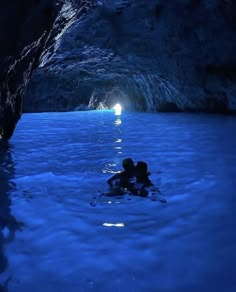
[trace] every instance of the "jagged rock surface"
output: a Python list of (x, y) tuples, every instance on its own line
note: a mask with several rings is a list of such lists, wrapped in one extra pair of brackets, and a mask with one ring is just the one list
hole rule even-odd
[(87, 14), (74, 18), (67, 30), (57, 38), (53, 53), (48, 55), (47, 51), (41, 60), (40, 66), (34, 74), (27, 91), (24, 107), (25, 112), (36, 111), (62, 111), (91, 108), (110, 107), (116, 102), (121, 102), (126, 109), (149, 111), (185, 111), (232, 112), (236, 110), (236, 44), (235, 40), (236, 22), (234, 15), (236, 8), (236, 1), (179, 0), (159, 1), (145, 0), (127, 1), (117, 1), (105, 0), (97, 8), (89, 10)]
[(13, 133), (15, 126), (21, 115), (22, 107), (22, 97), (26, 84), (30, 77), (32, 70), (36, 66), (38, 58), (45, 47), (53, 21), (56, 8), (54, 0), (36, 1), (25, 0), (21, 1), (14, 1), (2, 1), (0, 13), (0, 37), (1, 41), (0, 54), (0, 64), (1, 68), (0, 75), (0, 137), (9, 139)]
[[(13, 133), (17, 122), (20, 118), (22, 111), (22, 100), (24, 92), (33, 71), (38, 65), (41, 54), (47, 49), (48, 55), (53, 49), (55, 41), (63, 32), (72, 20), (82, 14), (85, 5), (83, 0), (23, 0), (21, 1), (15, 0), (1, 2), (0, 17), (0, 39), (1, 43), (0, 50), (0, 138), (9, 139)], [(71, 8), (71, 13), (65, 16), (63, 12), (68, 4)]]

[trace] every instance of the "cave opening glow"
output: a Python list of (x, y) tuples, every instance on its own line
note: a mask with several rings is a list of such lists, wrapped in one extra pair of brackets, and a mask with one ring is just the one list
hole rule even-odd
[(121, 115), (122, 109), (122, 108), (120, 104), (116, 104), (112, 109), (114, 109), (115, 113), (115, 115)]

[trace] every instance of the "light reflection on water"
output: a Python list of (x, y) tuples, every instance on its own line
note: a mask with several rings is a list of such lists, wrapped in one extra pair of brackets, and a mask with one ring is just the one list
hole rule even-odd
[[(8, 286), (9, 291), (103, 291), (122, 291), (235, 291), (234, 269), (236, 236), (234, 231), (235, 211), (236, 141), (233, 137), (236, 121), (234, 117), (178, 114), (155, 114), (126, 113), (119, 117), (108, 111), (100, 112), (61, 113), (24, 115), (13, 138), (3, 154), (1, 162), (1, 197), (5, 203), (1, 203), (1, 216), (7, 224), (1, 225), (0, 250), (1, 267), (0, 282)], [(144, 160), (148, 162), (152, 180), (161, 190), (168, 200), (168, 204), (163, 204), (150, 198), (131, 197), (127, 195), (115, 198), (98, 196), (107, 189), (106, 180), (120, 169), (124, 157), (132, 157), (135, 161)], [(10, 229), (13, 235), (10, 241), (3, 241)], [(99, 197), (94, 208), (90, 203), (94, 197)], [(25, 222), (20, 224), (12, 222)]]
[(123, 223), (103, 223), (103, 226), (108, 227), (120, 227), (118, 228), (123, 227), (126, 225)]

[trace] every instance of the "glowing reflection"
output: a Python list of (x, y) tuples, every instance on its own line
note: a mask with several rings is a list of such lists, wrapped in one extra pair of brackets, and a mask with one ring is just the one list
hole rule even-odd
[(121, 145), (122, 146), (121, 142), (124, 140), (121, 138), (122, 134), (122, 121), (119, 115), (117, 118), (116, 116), (114, 123), (115, 125), (116, 135), (117, 133), (116, 138), (114, 142), (115, 143), (120, 143), (120, 145), (119, 146), (116, 144), (117, 146), (114, 147), (114, 149), (117, 155), (119, 155), (123, 154)]
[(108, 163), (107, 166), (113, 167), (117, 165), (116, 163)]
[(103, 223), (103, 226), (108, 227), (120, 227), (118, 228), (122, 227), (125, 227), (125, 224), (123, 223)]
[(119, 171), (115, 171), (109, 168), (104, 168), (106, 169), (102, 169), (102, 173), (106, 174), (107, 173), (114, 174), (119, 173)]
[(106, 167), (102, 169), (102, 172), (105, 173), (115, 174), (116, 173), (120, 171), (117, 171), (113, 170), (114, 166), (115, 168), (117, 164), (115, 163), (109, 163), (104, 166)]
[(115, 115), (121, 115), (122, 108), (120, 104), (116, 104), (113, 108), (115, 111)]
[(121, 143), (122, 141), (122, 139), (118, 139), (114, 142), (117, 143)]
[(122, 122), (120, 118), (117, 118), (114, 123), (114, 124), (118, 126), (122, 124)]
[(122, 202), (116, 201), (108, 201), (103, 203), (112, 204), (120, 204)]

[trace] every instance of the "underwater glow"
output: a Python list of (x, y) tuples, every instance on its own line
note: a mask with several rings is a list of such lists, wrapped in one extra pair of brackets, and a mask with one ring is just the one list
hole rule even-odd
[(116, 104), (113, 108), (115, 111), (115, 115), (121, 115), (122, 108), (120, 104)]

